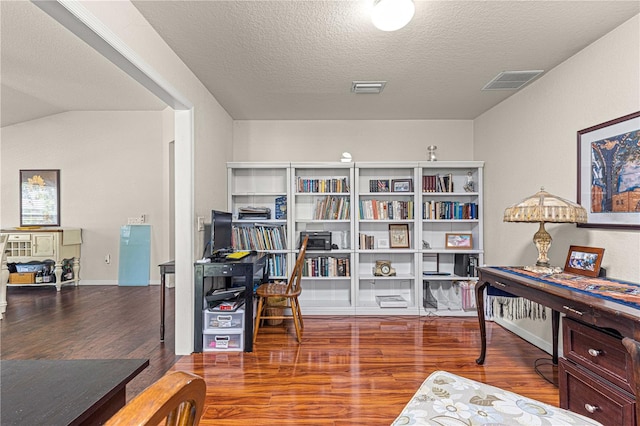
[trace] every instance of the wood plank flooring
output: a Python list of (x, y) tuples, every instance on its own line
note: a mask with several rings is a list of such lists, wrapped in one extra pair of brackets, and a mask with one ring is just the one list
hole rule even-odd
[[(4, 319), (0, 321), (0, 359), (93, 359), (148, 358), (151, 364), (127, 385), (127, 399), (131, 398), (163, 375), (177, 360), (174, 349), (174, 308), (167, 309), (166, 318), (167, 326), (165, 343), (161, 343), (159, 337), (160, 318), (159, 309), (160, 297), (159, 286), (137, 287), (102, 286), (63, 286), (60, 292), (56, 292), (55, 287), (8, 287), (7, 292), (8, 304)], [(174, 290), (170, 288), (167, 292), (167, 307), (172, 307), (174, 302)]]
[(488, 324), (488, 351), (485, 366), (475, 365), (480, 346), (477, 318), (396, 317), (306, 317), (302, 345), (297, 344), (292, 324), (287, 331), (282, 326), (262, 327), (253, 353), (230, 352), (197, 354), (181, 357), (173, 355), (173, 290), (168, 290), (167, 343), (159, 343), (159, 287), (82, 286), (78, 288), (65, 288), (57, 295), (55, 290), (10, 288), (8, 294), (9, 306), (5, 320), (0, 321), (0, 354), (3, 359), (30, 358), (100, 358), (141, 357), (150, 359), (151, 366), (127, 388), (129, 398), (162, 375), (167, 369), (193, 372), (204, 377), (207, 384), (206, 406), (201, 425), (389, 425), (428, 375), (435, 370), (444, 370), (509, 390), (558, 406), (558, 390), (535, 373), (533, 364), (537, 358), (550, 359), (548, 355), (511, 333), (492, 323)]

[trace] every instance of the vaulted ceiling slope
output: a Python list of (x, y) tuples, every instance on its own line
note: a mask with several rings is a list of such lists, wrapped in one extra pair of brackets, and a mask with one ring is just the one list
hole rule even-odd
[[(395, 32), (383, 32), (374, 28), (369, 17), (372, 0), (299, 1), (237, 1), (145, 0), (132, 3), (204, 84), (234, 119), (473, 119), (514, 93), (514, 91), (481, 91), (482, 87), (501, 71), (542, 69), (546, 72), (640, 12), (640, 1), (416, 1), (416, 14), (407, 27)], [(2, 77), (2, 126), (66, 110), (115, 110), (162, 109), (162, 105), (147, 92), (28, 2), (2, 2)], [(349, 91), (353, 80), (384, 80), (388, 82), (381, 95), (355, 95)]]
[(0, 85), (0, 115), (2, 127), (68, 111), (162, 110), (167, 106), (155, 96), (36, 6), (28, 1), (2, 1), (0, 3)]

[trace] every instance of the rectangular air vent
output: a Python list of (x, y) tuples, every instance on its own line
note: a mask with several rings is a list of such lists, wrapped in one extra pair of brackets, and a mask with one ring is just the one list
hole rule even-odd
[(482, 90), (515, 90), (519, 89), (531, 81), (544, 72), (543, 70), (531, 70), (527, 71), (505, 71), (500, 73), (484, 86)]
[(387, 81), (352, 81), (351, 92), (358, 94), (377, 94), (381, 93), (385, 86)]

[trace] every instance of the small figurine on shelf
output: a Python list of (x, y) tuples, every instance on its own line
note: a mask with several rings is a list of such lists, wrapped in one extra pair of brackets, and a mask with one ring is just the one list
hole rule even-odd
[(433, 145), (431, 145), (427, 147), (428, 153), (428, 160), (431, 161), (437, 161), (437, 160), (435, 153), (436, 149), (437, 151), (437, 146)]
[(472, 173), (470, 170), (467, 174), (466, 181), (466, 182), (463, 187), (466, 192), (473, 192), (474, 190), (474, 183)]

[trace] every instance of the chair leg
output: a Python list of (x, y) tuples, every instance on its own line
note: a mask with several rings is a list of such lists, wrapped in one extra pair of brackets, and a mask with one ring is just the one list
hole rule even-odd
[(295, 304), (297, 309), (297, 312), (301, 329), (304, 330), (304, 326), (302, 314), (299, 301), (296, 296), (295, 300)]
[(300, 311), (298, 302), (296, 298), (291, 298), (291, 308), (293, 319), (294, 324), (296, 332), (298, 343), (302, 343), (301, 328), (301, 317), (299, 314)]
[(264, 299), (263, 297), (259, 297), (257, 309), (256, 313), (256, 317), (254, 327), (254, 331), (253, 340), (254, 344), (255, 344), (261, 320), (262, 311), (263, 307)]

